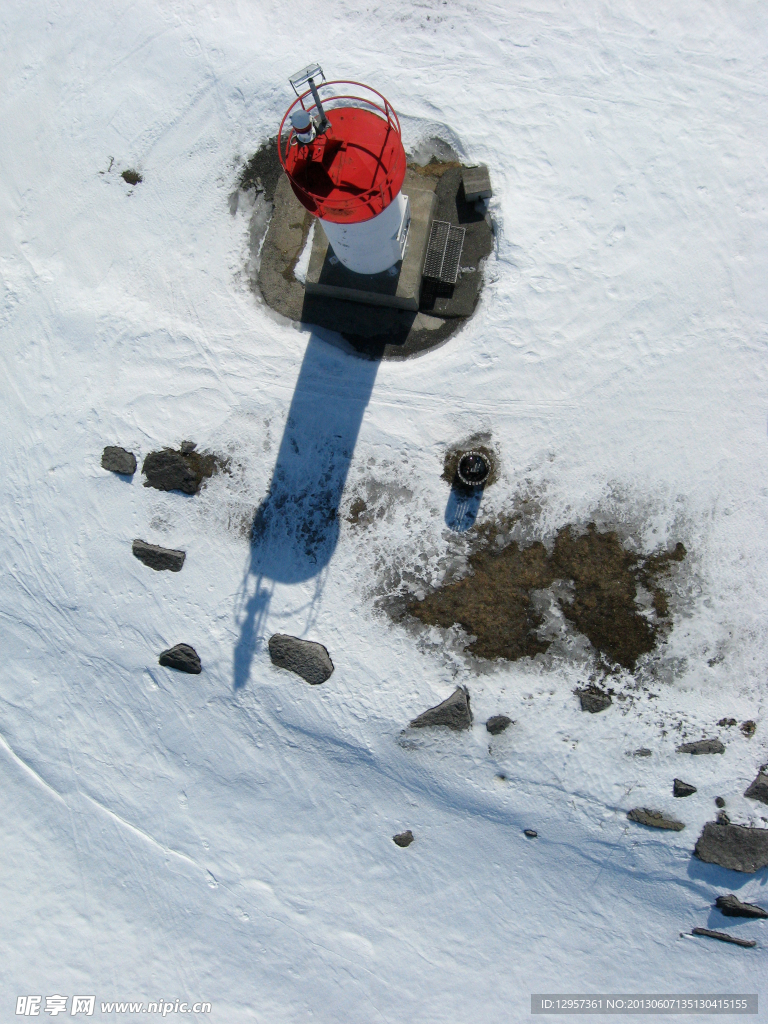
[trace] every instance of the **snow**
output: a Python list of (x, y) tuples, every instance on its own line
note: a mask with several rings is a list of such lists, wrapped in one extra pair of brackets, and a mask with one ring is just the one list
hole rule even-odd
[[(693, 842), (722, 794), (733, 820), (760, 823), (761, 806), (740, 797), (766, 756), (768, 432), (766, 381), (767, 12), (758, 5), (591, 3), (334, 3), (25, 3), (7, 0), (0, 11), (0, 220), (3, 514), (1, 747), (5, 953), (0, 970), (4, 1019), (20, 994), (93, 993), (100, 1000), (210, 1000), (212, 1022), (527, 1020), (532, 992), (756, 992), (768, 999), (764, 925), (725, 921), (726, 931), (760, 940), (754, 951), (679, 935), (697, 925), (725, 926), (711, 906), (720, 892), (767, 904), (766, 871), (745, 877), (692, 860)], [(497, 240), (477, 315), (443, 348), (408, 362), (367, 363), (268, 312), (248, 288), (250, 202), (229, 209), (242, 161), (275, 130), (291, 96), (286, 78), (311, 57), (335, 77), (369, 81), (395, 104), (412, 152), (436, 135), (470, 161), (490, 165)], [(572, 692), (589, 668), (579, 654), (488, 666), (463, 656), (458, 639), (395, 625), (377, 603), (405, 571), (414, 587), (434, 585), (463, 549), (444, 523), (449, 488), (440, 477), (445, 446), (484, 429), (500, 451), (500, 481), (485, 493), (478, 521), (508, 512), (520, 495), (536, 499), (542, 536), (569, 522), (612, 522), (642, 551), (683, 540), (689, 553), (672, 592), (674, 629), (634, 701), (596, 716), (581, 714)], [(255, 559), (244, 532), (277, 467), (306, 506), (321, 471), (305, 452), (327, 460), (342, 495), (338, 531), (316, 562)], [(233, 460), (196, 498), (154, 492), (100, 469), (103, 445), (120, 444), (142, 456), (188, 438)], [(270, 665), (265, 640), (276, 631), (324, 642), (336, 666), (330, 681), (314, 689)], [(401, 736), (408, 720), (461, 685), (469, 686), (476, 725), (468, 735)], [(135, 536), (188, 552), (181, 574), (152, 573), (129, 553)], [(684, 832), (656, 834), (626, 821), (628, 808), (648, 804), (683, 817)], [(158, 652), (180, 641), (194, 644), (204, 664), (200, 677), (159, 668)], [(674, 751), (681, 736), (723, 735), (725, 755), (683, 761)], [(371, 527), (355, 529), (344, 516), (358, 493), (382, 512)], [(726, 715), (759, 723), (753, 740), (714, 724)], [(504, 712), (517, 723), (490, 745), (483, 721)], [(671, 805), (672, 776), (696, 782), (698, 794)], [(409, 827), (417, 841), (401, 851), (390, 836)], [(145, 178), (132, 188), (119, 175), (131, 167)]]

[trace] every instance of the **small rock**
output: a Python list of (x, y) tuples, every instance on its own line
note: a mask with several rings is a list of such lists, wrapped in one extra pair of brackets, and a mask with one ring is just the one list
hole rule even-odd
[(411, 830), (408, 830), (393, 836), (393, 840), (396, 845), (402, 848), (408, 847), (415, 839)]
[(189, 440), (181, 441), (180, 448), (181, 454), (188, 454), (194, 451), (197, 446), (195, 442)]
[(751, 738), (754, 734), (756, 730), (756, 723), (752, 720), (747, 720), (741, 724), (740, 729), (743, 734), (747, 738)]
[(768, 829), (755, 828), (732, 824), (721, 824), (713, 822), (706, 822), (694, 850), (694, 855), (702, 861), (745, 873), (752, 873), (768, 865)]
[(724, 808), (726, 803), (724, 799), (720, 796), (715, 798), (715, 803), (718, 808)]
[(685, 828), (684, 824), (672, 818), (666, 817), (662, 812), (645, 808), (638, 807), (630, 810), (627, 814), (628, 819), (642, 824), (647, 826), (661, 829), (679, 831)]
[(172, 449), (164, 449), (158, 452), (150, 452), (143, 461), (142, 471), (146, 476), (145, 486), (165, 491), (180, 491), (187, 494), (196, 494), (204, 478), (211, 477), (218, 466), (214, 455), (202, 455), (194, 451), (176, 451)]
[(134, 454), (121, 447), (115, 446), (108, 446), (104, 448), (101, 461), (102, 468), (121, 475), (131, 476), (135, 473), (137, 466), (137, 461)]
[(648, 748), (642, 747), (634, 751), (634, 756), (639, 757), (648, 757), (652, 756), (652, 750)]
[(327, 650), (322, 644), (282, 634), (273, 634), (268, 643), (271, 661), (276, 666), (293, 672), (312, 685), (323, 684), (335, 670)]
[(612, 700), (611, 696), (595, 687), (588, 688), (575, 691), (579, 697), (582, 711), (588, 712), (593, 714), (601, 712), (607, 708), (612, 704)]
[(189, 645), (181, 643), (161, 653), (159, 660), (159, 665), (198, 675), (202, 670), (201, 661), (195, 650)]
[(690, 784), (676, 778), (673, 781), (673, 796), (678, 798), (687, 797), (697, 792), (697, 788)]
[(704, 754), (722, 754), (726, 748), (719, 739), (701, 739), (703, 740), (685, 743), (677, 747), (678, 752), (697, 755)]
[(730, 718), (726, 717), (718, 721), (718, 726), (725, 727), (734, 727), (737, 723), (736, 719), (731, 717)]
[(748, 918), (768, 918), (768, 911), (757, 905), (742, 902), (733, 894), (717, 896), (715, 904), (716, 906), (724, 916)]
[(716, 822), (721, 825), (727, 825), (731, 824), (730, 819), (726, 811), (720, 810), (716, 816)]
[(528, 828), (523, 830), (525, 836), (532, 838), (537, 838), (539, 834), (535, 830)]
[(498, 735), (507, 729), (510, 724), (513, 724), (511, 719), (504, 715), (499, 714), (489, 718), (486, 723), (486, 730), (492, 735)]
[(133, 541), (132, 550), (134, 556), (147, 566), (157, 571), (167, 570), (175, 572), (180, 571), (184, 563), (186, 555), (184, 551), (165, 548), (137, 539)]
[(724, 932), (712, 930), (700, 927), (693, 928), (691, 934), (694, 935), (704, 936), (744, 947), (751, 948), (756, 946), (756, 940), (748, 940), (735, 937)]
[(410, 722), (411, 728), (419, 728), (435, 726), (444, 726), (457, 731), (467, 729), (471, 726), (472, 720), (468, 690), (463, 687), (457, 687), (453, 694), (438, 705), (426, 711)]
[(768, 774), (761, 770), (745, 792), (743, 796), (757, 800), (768, 805)]

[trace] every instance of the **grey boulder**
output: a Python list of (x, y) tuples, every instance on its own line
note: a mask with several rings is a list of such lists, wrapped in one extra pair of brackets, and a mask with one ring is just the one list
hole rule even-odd
[(156, 571), (168, 570), (175, 572), (180, 571), (184, 563), (186, 555), (184, 551), (166, 548), (148, 543), (139, 539), (133, 540), (132, 549), (133, 555), (144, 564)]
[(675, 778), (673, 781), (673, 796), (677, 798), (681, 798), (689, 796), (697, 792), (697, 788), (694, 786), (679, 779)]
[(685, 743), (677, 747), (678, 752), (696, 755), (707, 754), (721, 754), (725, 751), (725, 747), (719, 739), (704, 739), (696, 741)]
[(408, 847), (415, 839), (411, 830), (406, 831), (393, 836), (393, 840), (397, 846), (404, 848)]
[(598, 713), (608, 708), (613, 703), (610, 694), (593, 687), (575, 691), (579, 697), (582, 711), (588, 712), (593, 714)]
[(486, 730), (492, 735), (497, 735), (505, 731), (512, 722), (512, 720), (507, 716), (501, 714), (492, 716), (486, 721)]
[(199, 674), (202, 670), (201, 661), (195, 650), (189, 645), (181, 643), (169, 649), (163, 651), (159, 657), (159, 664), (162, 666), (193, 674)]
[(758, 800), (765, 804), (768, 804), (768, 773), (761, 771), (745, 792), (744, 796), (749, 798)]
[(118, 446), (108, 446), (104, 448), (102, 455), (101, 465), (104, 469), (118, 474), (131, 476), (135, 473), (137, 466), (137, 461), (134, 454)]
[(271, 661), (276, 666), (293, 672), (312, 685), (323, 684), (335, 670), (327, 650), (322, 644), (282, 634), (274, 634), (270, 639), (268, 644)]
[(647, 826), (661, 829), (679, 831), (683, 830), (685, 825), (675, 819), (665, 816), (662, 812), (645, 808), (638, 807), (630, 810), (627, 815), (628, 819)]
[(716, 906), (724, 916), (750, 918), (768, 918), (768, 911), (759, 906), (753, 904), (741, 902), (734, 894), (729, 894), (716, 897)]
[(702, 861), (745, 873), (753, 873), (768, 865), (768, 829), (755, 828), (731, 824), (706, 822), (694, 850), (694, 855)]
[(463, 687), (457, 687), (453, 694), (438, 705), (424, 712), (409, 723), (412, 728), (421, 728), (435, 726), (445, 726), (453, 730), (458, 731), (470, 728), (472, 721), (468, 691)]

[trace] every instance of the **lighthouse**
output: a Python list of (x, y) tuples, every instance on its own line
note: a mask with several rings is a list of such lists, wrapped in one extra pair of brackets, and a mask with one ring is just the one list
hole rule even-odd
[[(278, 135), (279, 157), (295, 195), (307, 211), (319, 220), (337, 260), (352, 273), (374, 276), (388, 270), (404, 258), (412, 215), (408, 196), (401, 191), (407, 169), (398, 116), (388, 100), (374, 89), (360, 83), (341, 80), (326, 82), (321, 67), (314, 63), (289, 79), (297, 96), (284, 115)], [(321, 101), (318, 88), (322, 87), (325, 94)]]

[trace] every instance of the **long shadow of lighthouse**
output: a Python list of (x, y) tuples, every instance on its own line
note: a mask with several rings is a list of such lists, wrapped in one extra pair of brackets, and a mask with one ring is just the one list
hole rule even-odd
[(371, 395), (379, 364), (378, 360), (354, 358), (330, 346), (313, 334), (309, 341), (296, 384), (269, 488), (253, 519), (250, 556), (238, 597), (239, 635), (234, 654), (234, 690), (246, 686), (256, 649), (264, 643), (263, 630), (275, 584), (300, 584), (319, 577), (335, 551), (339, 534), (339, 507), (363, 417)]

